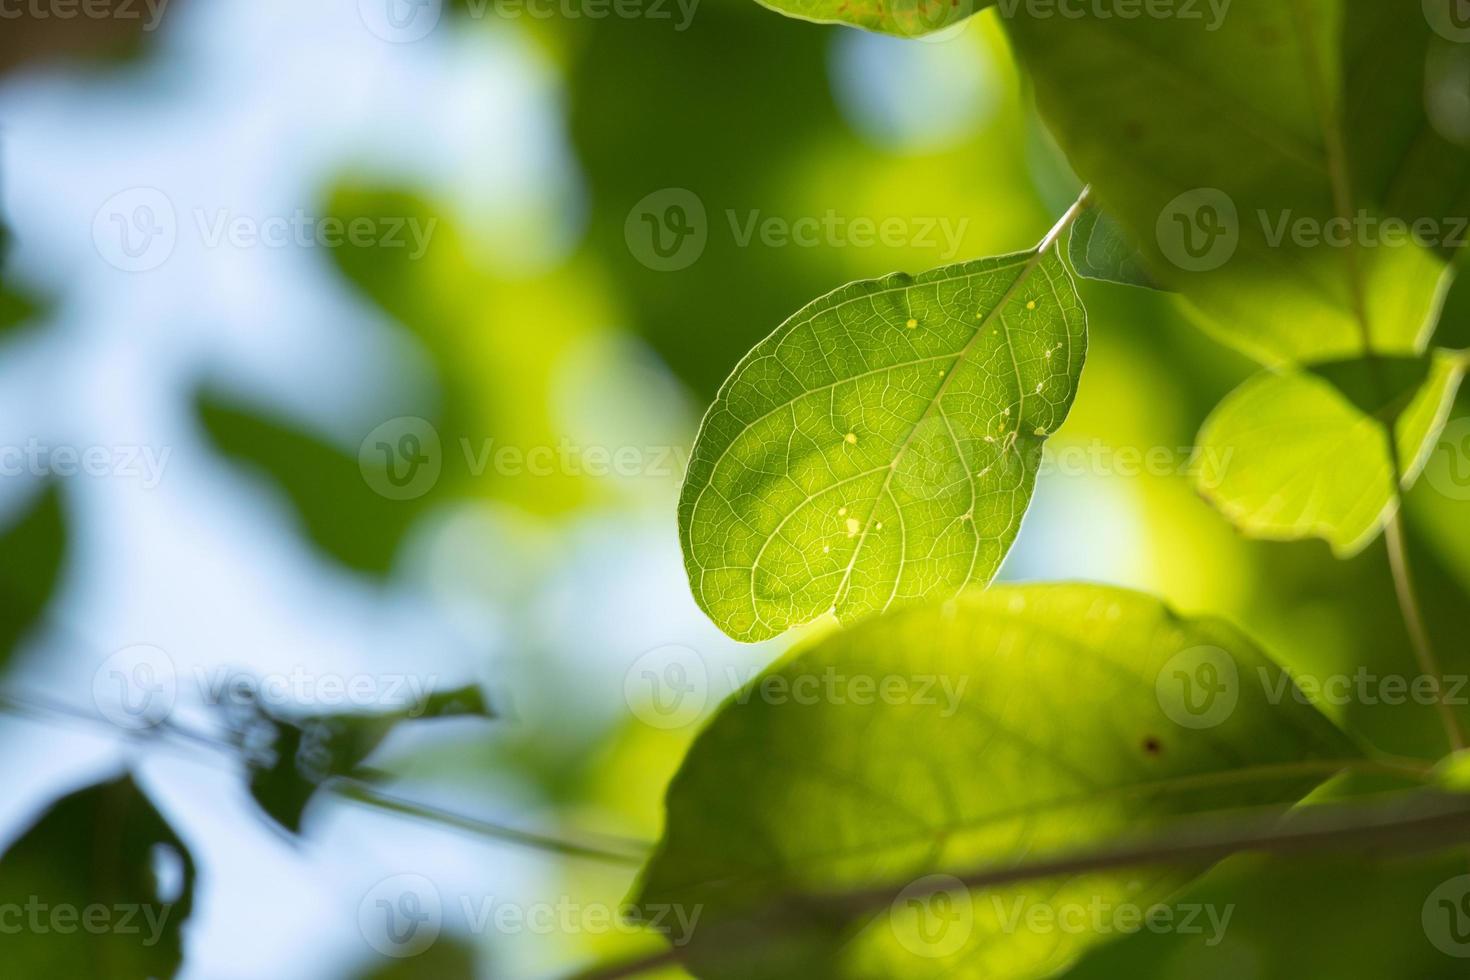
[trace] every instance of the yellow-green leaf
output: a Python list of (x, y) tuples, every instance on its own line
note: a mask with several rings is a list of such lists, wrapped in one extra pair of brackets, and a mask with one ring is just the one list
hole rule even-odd
[[(643, 876), (636, 899), (647, 918), (669, 907), (699, 916), (692, 929), (667, 931), (698, 978), (944, 978), (988, 980), (1050, 976), (1117, 930), (1091, 928), (1091, 908), (1119, 914), (1164, 901), (1202, 867), (1142, 868), (1028, 882), (975, 893), (936, 877), (1045, 859), (1122, 837), (1137, 838), (1178, 819), (1229, 807), (1292, 803), (1360, 756), (1351, 741), (1300, 697), (1283, 672), (1235, 628), (1217, 619), (1182, 618), (1151, 597), (1098, 586), (1048, 585), (971, 590), (956, 600), (871, 620), (792, 655), (730, 701), (697, 740), (669, 790), (666, 833)], [(891, 906), (854, 915), (810, 897), (891, 886), (899, 897)], [(786, 912), (777, 922), (761, 915), (774, 905)]]
[(1086, 318), (1067, 269), (1051, 249), (978, 260), (929, 272), (853, 283), (809, 304), (753, 349), (723, 385), (696, 438), (679, 506), (681, 541), (694, 595), (702, 608), (733, 638), (750, 641), (768, 638), (831, 611), (844, 622), (897, 606), (956, 592), (969, 582), (989, 582), (1015, 537), (1032, 492), (1044, 440), (1062, 423), (1072, 403), (1086, 350)]
[(1393, 428), (1405, 490), (1418, 476), (1448, 416), (1464, 370), (1460, 357), (1441, 353), (1433, 358), (1360, 360), (1276, 373), (1262, 371), (1224, 399), (1206, 421), (1199, 438), (1201, 453), (1223, 463), (1198, 481), (1200, 491), (1248, 536), (1276, 540), (1322, 537), (1343, 558), (1357, 553), (1376, 537), (1398, 499), (1389, 428)]

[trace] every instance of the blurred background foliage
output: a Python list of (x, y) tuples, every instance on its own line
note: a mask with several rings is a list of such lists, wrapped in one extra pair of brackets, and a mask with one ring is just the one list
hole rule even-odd
[[(642, 653), (673, 643), (695, 648), (710, 670), (709, 710), (785, 645), (733, 648), (694, 609), (680, 568), (673, 513), (679, 475), (702, 408), (743, 353), (803, 303), (849, 280), (1030, 247), (1079, 188), (1040, 124), (991, 13), (928, 41), (906, 42), (786, 20), (746, 0), (703, 0), (683, 31), (674, 20), (529, 18), (465, 4), (416, 45), (388, 45), (363, 28), (349, 2), (308, 14), (279, 3), (176, 1), (153, 36), (114, 23), (6, 25), (0, 39), (4, 210), (14, 237), (0, 280), (0, 371), (14, 412), (2, 440), (80, 444), (132, 439), (171, 448), (170, 468), (148, 501), (116, 480), (5, 475), (0, 664), (11, 663), (4, 687), (90, 703), (92, 674), (111, 651), (139, 642), (164, 646), (190, 685), (203, 669), (411, 672), (486, 688), (494, 720), (410, 738), (375, 717), (344, 757), (421, 800), (552, 834), (656, 838), (663, 790), (695, 730), (653, 727), (625, 681)], [(276, 717), (277, 753), (251, 786), (275, 822), (260, 820), (230, 763), (155, 761), (147, 744), (113, 732), (59, 735), (28, 720), (0, 724), (17, 791), (3, 809), (1, 879), (21, 864), (42, 890), (87, 889), (88, 851), (61, 853), (118, 793), (149, 810), (128, 824), (130, 883), (145, 881), (146, 850), (162, 840), (200, 867), (192, 917), (182, 930), (183, 976), (542, 976), (659, 943), (626, 934), (472, 935), (455, 915), (429, 955), (399, 964), (373, 955), (354, 925), (358, 900), (375, 880), (410, 869), (434, 877), (443, 893), (617, 906), (634, 869), (524, 851), (327, 799), (293, 767), (308, 722)], [(1114, 464), (1046, 473), (1004, 578), (1104, 580), (1157, 592), (1184, 610), (1229, 616), (1300, 674), (1411, 672), (1381, 541), (1351, 561), (1335, 561), (1325, 545), (1245, 542), (1193, 492), (1186, 469), (1199, 423), (1254, 366), (1189, 325), (1168, 295), (1085, 281), (1092, 349), (1074, 412), (1047, 450), (1104, 459), (1163, 448), (1169, 471), (1138, 474)], [(1074, 971), (1088, 977), (1452, 976), (1419, 927), (1419, 903), (1445, 867), (1368, 861), (1287, 867), (1240, 859), (1219, 867), (1192, 892), (1238, 908), (1225, 945), (1141, 934), (1095, 952)], [(103, 266), (90, 242), (95, 208), (151, 171), (53, 131), (101, 119), (145, 159), (181, 154), (195, 181), (171, 197), (261, 215), (282, 200), (318, 216), (415, 220), (435, 229), (425, 252), (347, 246), (308, 256), (177, 255), (162, 272), (126, 275)], [(1425, 479), (1408, 502), (1416, 571), (1447, 672), (1470, 672), (1462, 623), (1470, 588), (1470, 496)], [(753, 216), (821, 219), (830, 212), (849, 218), (962, 221), (960, 238), (891, 246), (741, 244), (735, 229)], [(395, 501), (374, 491), (359, 450), (375, 426), (403, 415), (429, 420), (442, 440), (443, 473), (426, 495)], [(707, 212), (707, 246), (688, 268), (657, 272), (628, 244), (627, 220), (639, 201), (668, 187), (693, 191)], [(537, 476), (483, 463), (485, 447), (639, 447), (643, 472), (599, 477), (580, 465)], [(1441, 735), (1429, 706), (1328, 707), (1385, 752), (1435, 756)], [(204, 63), (231, 43), (252, 72), (281, 76), (248, 99)], [(1452, 295), (1441, 340), (1462, 346), (1470, 297)], [(202, 154), (155, 120), (208, 118)], [(365, 117), (322, 112), (319, 86), (365, 100)], [(256, 263), (302, 292), (261, 293)], [(292, 190), (261, 204), (247, 173)]]

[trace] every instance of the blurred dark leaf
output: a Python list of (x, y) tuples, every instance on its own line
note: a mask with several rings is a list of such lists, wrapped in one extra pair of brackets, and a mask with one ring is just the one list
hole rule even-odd
[[(0, 859), (0, 908), (19, 908), (24, 919), (19, 933), (6, 929), (1, 952), (4, 976), (22, 978), (96, 977), (111, 980), (140, 980), (173, 976), (181, 961), (182, 929), (192, 907), (195, 871), (190, 854), (131, 778), (127, 776), (74, 793), (55, 804)], [(178, 883), (158, 874), (159, 863), (170, 851), (180, 875)]]
[(246, 683), (234, 685), (228, 705), (228, 721), (250, 759), (250, 793), (272, 821), (293, 834), (300, 834), (304, 813), (322, 784), (335, 777), (368, 775), (362, 768), (363, 763), (397, 725), (407, 722), (457, 717), (489, 718), (493, 716), (480, 688), (474, 685), (431, 694), (418, 703), (380, 714), (347, 714), (288, 716), (262, 705)]
[(67, 539), (61, 495), (55, 484), (47, 486), (10, 527), (0, 533), (0, 555), (5, 556), (0, 568), (0, 669), (5, 666), (19, 643), (41, 617), (59, 580), (66, 549)]
[(379, 576), (388, 573), (401, 539), (422, 508), (422, 499), (392, 500), (376, 492), (368, 482), (357, 457), (318, 438), (230, 404), (215, 394), (204, 392), (196, 396), (197, 415), (217, 447), (228, 456), (261, 472), (283, 491), (294, 506), (310, 539), (328, 554), (352, 568)]
[(16, 292), (0, 285), (0, 335), (21, 326), (34, 319), (43, 310), (39, 304)]
[[(726, 216), (817, 214), (850, 206), (840, 173), (831, 173), (831, 185), (813, 198), (800, 195), (798, 173), (818, 159), (833, 158), (854, 141), (833, 100), (827, 69), (831, 32), (813, 25), (780, 19), (753, 3), (712, 2), (701, 5), (686, 31), (650, 29), (649, 23), (612, 17), (588, 26), (592, 34), (573, 66), (569, 87), (571, 135), (587, 181), (591, 209), (588, 248), (608, 264), (609, 273), (626, 292), (631, 322), (680, 377), (700, 395), (710, 397), (741, 356), (788, 315), (843, 279), (827, 249), (765, 248), (757, 237), (741, 246)], [(703, 251), (686, 267), (659, 272), (635, 256), (630, 237), (648, 233), (634, 213), (643, 204), (655, 222), (669, 215), (653, 194), (681, 188), (697, 196), (703, 212), (684, 216), (708, 235)]]
[[(136, 57), (183, 0), (87, 0), (85, 17), (81, 15), (81, 4), (70, 6), (71, 16), (61, 16), (59, 5), (22, 6), (18, 4), (8, 8), (0, 38), (0, 73), (25, 63), (45, 61), (63, 57), (75, 57), (120, 60)], [(36, 16), (35, 9), (40, 9), (44, 15)]]

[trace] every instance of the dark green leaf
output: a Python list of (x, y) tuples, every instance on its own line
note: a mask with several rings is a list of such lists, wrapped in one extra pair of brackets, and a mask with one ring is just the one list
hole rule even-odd
[[(387, 574), (406, 530), (423, 509), (421, 498), (391, 499), (373, 488), (386, 485), (387, 459), (368, 453), (354, 455), (315, 436), (235, 406), (210, 393), (201, 393), (196, 402), (197, 414), (214, 443), (224, 453), (269, 477), (287, 496), (300, 517), (305, 533), (323, 551), (350, 567), (374, 574)], [(374, 466), (372, 473), (364, 473), (364, 466)]]
[(230, 686), (226, 717), (250, 756), (250, 793), (267, 815), (281, 827), (294, 834), (301, 832), (304, 813), (322, 785), (333, 777), (365, 775), (360, 767), (397, 725), (412, 721), (459, 717), (491, 718), (492, 714), (479, 686), (432, 693), (420, 702), (395, 711), (373, 714), (289, 715), (260, 704), (247, 680), (238, 680)]
[(67, 545), (67, 538), (61, 494), (57, 486), (52, 484), (46, 487), (10, 527), (0, 533), (0, 555), (4, 556), (0, 571), (0, 668), (4, 667), (20, 642), (36, 625), (42, 616), (60, 577)]
[[(186, 848), (130, 777), (78, 791), (56, 803), (0, 858), (0, 909), (7, 911), (3, 943), (3, 973), (16, 978), (93, 977), (126, 980), (170, 977), (180, 967), (183, 927), (192, 909), (195, 869)], [(170, 858), (182, 874), (174, 893), (165, 893), (155, 862)]]

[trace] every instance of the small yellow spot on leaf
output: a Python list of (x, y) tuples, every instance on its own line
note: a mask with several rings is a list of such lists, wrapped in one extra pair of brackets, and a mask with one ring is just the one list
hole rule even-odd
[(852, 445), (857, 443), (858, 439), (855, 433), (849, 431), (844, 438), (845, 442)]
[(908, 330), (916, 329), (918, 325), (918, 321), (914, 317), (907, 320), (905, 325)]
[(854, 537), (859, 533), (860, 527), (860, 522), (854, 518), (848, 518), (845, 523), (848, 538)]

